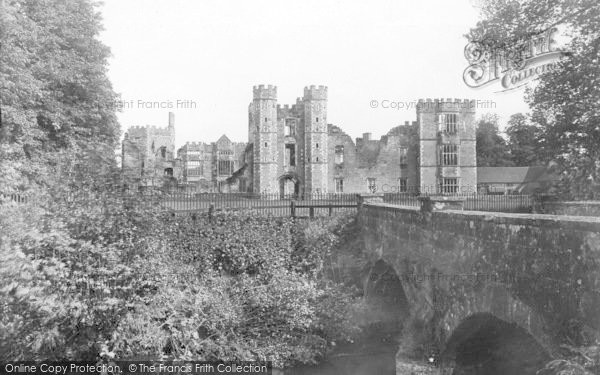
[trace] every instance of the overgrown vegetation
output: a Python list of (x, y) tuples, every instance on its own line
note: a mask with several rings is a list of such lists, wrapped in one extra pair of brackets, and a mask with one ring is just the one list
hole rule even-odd
[(119, 358), (224, 360), (270, 359), (278, 366), (314, 362), (324, 353), (331, 342), (352, 338), (360, 330), (352, 322), (353, 290), (331, 280), (323, 271), (331, 252), (340, 242), (339, 233), (354, 220), (351, 216), (335, 217), (328, 224), (329, 230), (315, 231), (313, 223), (295, 222), (287, 218), (262, 217), (251, 213), (221, 213), (213, 217), (177, 217), (151, 209), (121, 192), (94, 191), (89, 189), (84, 199), (69, 201), (53, 197), (44, 206), (31, 198), (25, 205), (5, 201), (0, 207), (0, 225), (4, 234), (0, 248), (2, 286), (0, 340), (2, 359), (93, 359), (103, 351)]
[[(270, 359), (280, 366), (296, 362), (312, 362), (322, 355), (332, 341), (349, 338), (358, 331), (350, 320), (353, 300), (352, 290), (332, 281), (322, 272), (328, 255), (341, 237), (327, 232), (314, 232), (311, 226), (286, 219), (263, 218), (252, 214), (219, 214), (211, 221), (206, 217), (176, 218), (149, 205), (146, 197), (120, 190), (128, 182), (121, 179), (115, 157), (120, 131), (115, 112), (116, 96), (106, 74), (109, 49), (98, 40), (101, 21), (96, 1), (10, 0), (0, 2), (0, 78), (2, 85), (0, 108), (0, 220), (0, 360), (73, 359), (94, 359), (103, 354), (119, 358), (174, 359)], [(349, 217), (334, 219), (328, 226), (342, 229), (352, 221)], [(9, 195), (17, 194), (26, 200), (16, 204)]]

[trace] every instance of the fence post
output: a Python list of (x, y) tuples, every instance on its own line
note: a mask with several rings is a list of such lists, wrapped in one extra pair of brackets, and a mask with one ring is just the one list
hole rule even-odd
[(211, 203), (209, 206), (208, 214), (209, 220), (209, 222), (213, 222), (212, 221), (214, 210), (214, 204)]
[(314, 216), (314, 208), (312, 205), (309, 209), (309, 215), (312, 219)]
[(290, 204), (290, 209), (291, 217), (295, 217), (295, 201), (292, 200)]
[(329, 216), (332, 216), (332, 212), (333, 208), (331, 203), (330, 202), (328, 206)]

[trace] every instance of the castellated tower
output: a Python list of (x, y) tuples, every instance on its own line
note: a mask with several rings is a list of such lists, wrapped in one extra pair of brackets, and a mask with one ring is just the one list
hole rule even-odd
[(304, 192), (307, 194), (320, 194), (327, 193), (328, 183), (328, 136), (327, 113), (327, 86), (309, 87), (305, 87), (303, 100), (304, 104), (304, 133), (305, 137), (304, 144), (305, 161), (304, 166)]
[(426, 100), (420, 99), (417, 108), (417, 117), (419, 128), (419, 182), (421, 194), (465, 194), (477, 192), (476, 145), (475, 100), (445, 99)]
[(253, 87), (253, 101), (250, 106), (249, 111), (249, 141), (253, 143), (254, 160), (253, 183), (253, 189), (255, 193), (270, 194), (275, 194), (279, 192), (279, 188), (277, 180), (278, 176), (278, 148), (277, 125), (277, 87), (270, 85), (262, 85)]

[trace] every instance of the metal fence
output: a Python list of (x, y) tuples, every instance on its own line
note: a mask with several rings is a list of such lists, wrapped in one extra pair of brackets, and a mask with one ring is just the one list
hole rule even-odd
[[(322, 194), (281, 196), (280, 194), (222, 193), (156, 192), (134, 193), (130, 192), (122, 197), (125, 202), (129, 196), (137, 204), (142, 204), (159, 209), (168, 209), (180, 214), (226, 210), (254, 210), (275, 216), (322, 216), (331, 215), (337, 212), (356, 210), (358, 205), (358, 195), (353, 193), (339, 194)], [(532, 212), (535, 197), (528, 195), (494, 195), (470, 194), (458, 196), (464, 198), (463, 208), (467, 210), (524, 213)], [(383, 198), (384, 203), (415, 207), (420, 207), (418, 196), (412, 193), (384, 193)], [(2, 194), (4, 200), (22, 203), (28, 202), (28, 197), (17, 194)], [(86, 194), (68, 196), (68, 200), (89, 200), (92, 195)], [(102, 194), (92, 194), (94, 200), (102, 200)]]
[(180, 213), (193, 212), (205, 212), (210, 209), (215, 211), (226, 210), (254, 210), (274, 216), (320, 216), (331, 215), (336, 212), (356, 210), (358, 203), (357, 194), (315, 194), (303, 196), (294, 195), (286, 196), (274, 194), (229, 193), (225, 194), (217, 193), (186, 193), (176, 192), (164, 196), (162, 206)]

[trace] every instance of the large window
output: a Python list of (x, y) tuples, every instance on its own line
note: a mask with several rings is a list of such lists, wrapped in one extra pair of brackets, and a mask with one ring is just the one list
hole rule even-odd
[(457, 125), (458, 115), (456, 114), (446, 114), (445, 117), (445, 131), (452, 134), (457, 132)]
[(444, 144), (441, 148), (441, 164), (444, 166), (458, 166), (458, 146), (455, 144)]
[(343, 164), (344, 160), (344, 146), (342, 145), (339, 145), (335, 146), (335, 164), (338, 165)]
[(286, 166), (295, 166), (295, 157), (296, 159), (295, 152), (295, 145), (293, 144), (286, 144), (285, 147), (285, 160)]
[(406, 178), (403, 177), (398, 179), (398, 191), (402, 193), (404, 193), (408, 191), (408, 186), (407, 182), (408, 182), (407, 178)]
[(335, 178), (335, 192), (338, 193), (343, 193), (343, 179), (341, 178)]
[(453, 134), (457, 133), (458, 129), (458, 114), (454, 113), (450, 113), (446, 114), (440, 114), (438, 118), (439, 130), (449, 134)]
[(295, 133), (296, 123), (295, 119), (285, 119), (284, 131), (284, 135), (287, 136), (295, 136)]
[(228, 176), (232, 174), (233, 172), (233, 161), (229, 160), (219, 160), (218, 163), (218, 175), (223, 176)]
[(443, 178), (442, 181), (441, 188), (441, 192), (444, 194), (454, 194), (458, 193), (458, 178)]
[(405, 167), (408, 163), (408, 148), (406, 147), (402, 147), (399, 149), (400, 155), (400, 165)]

